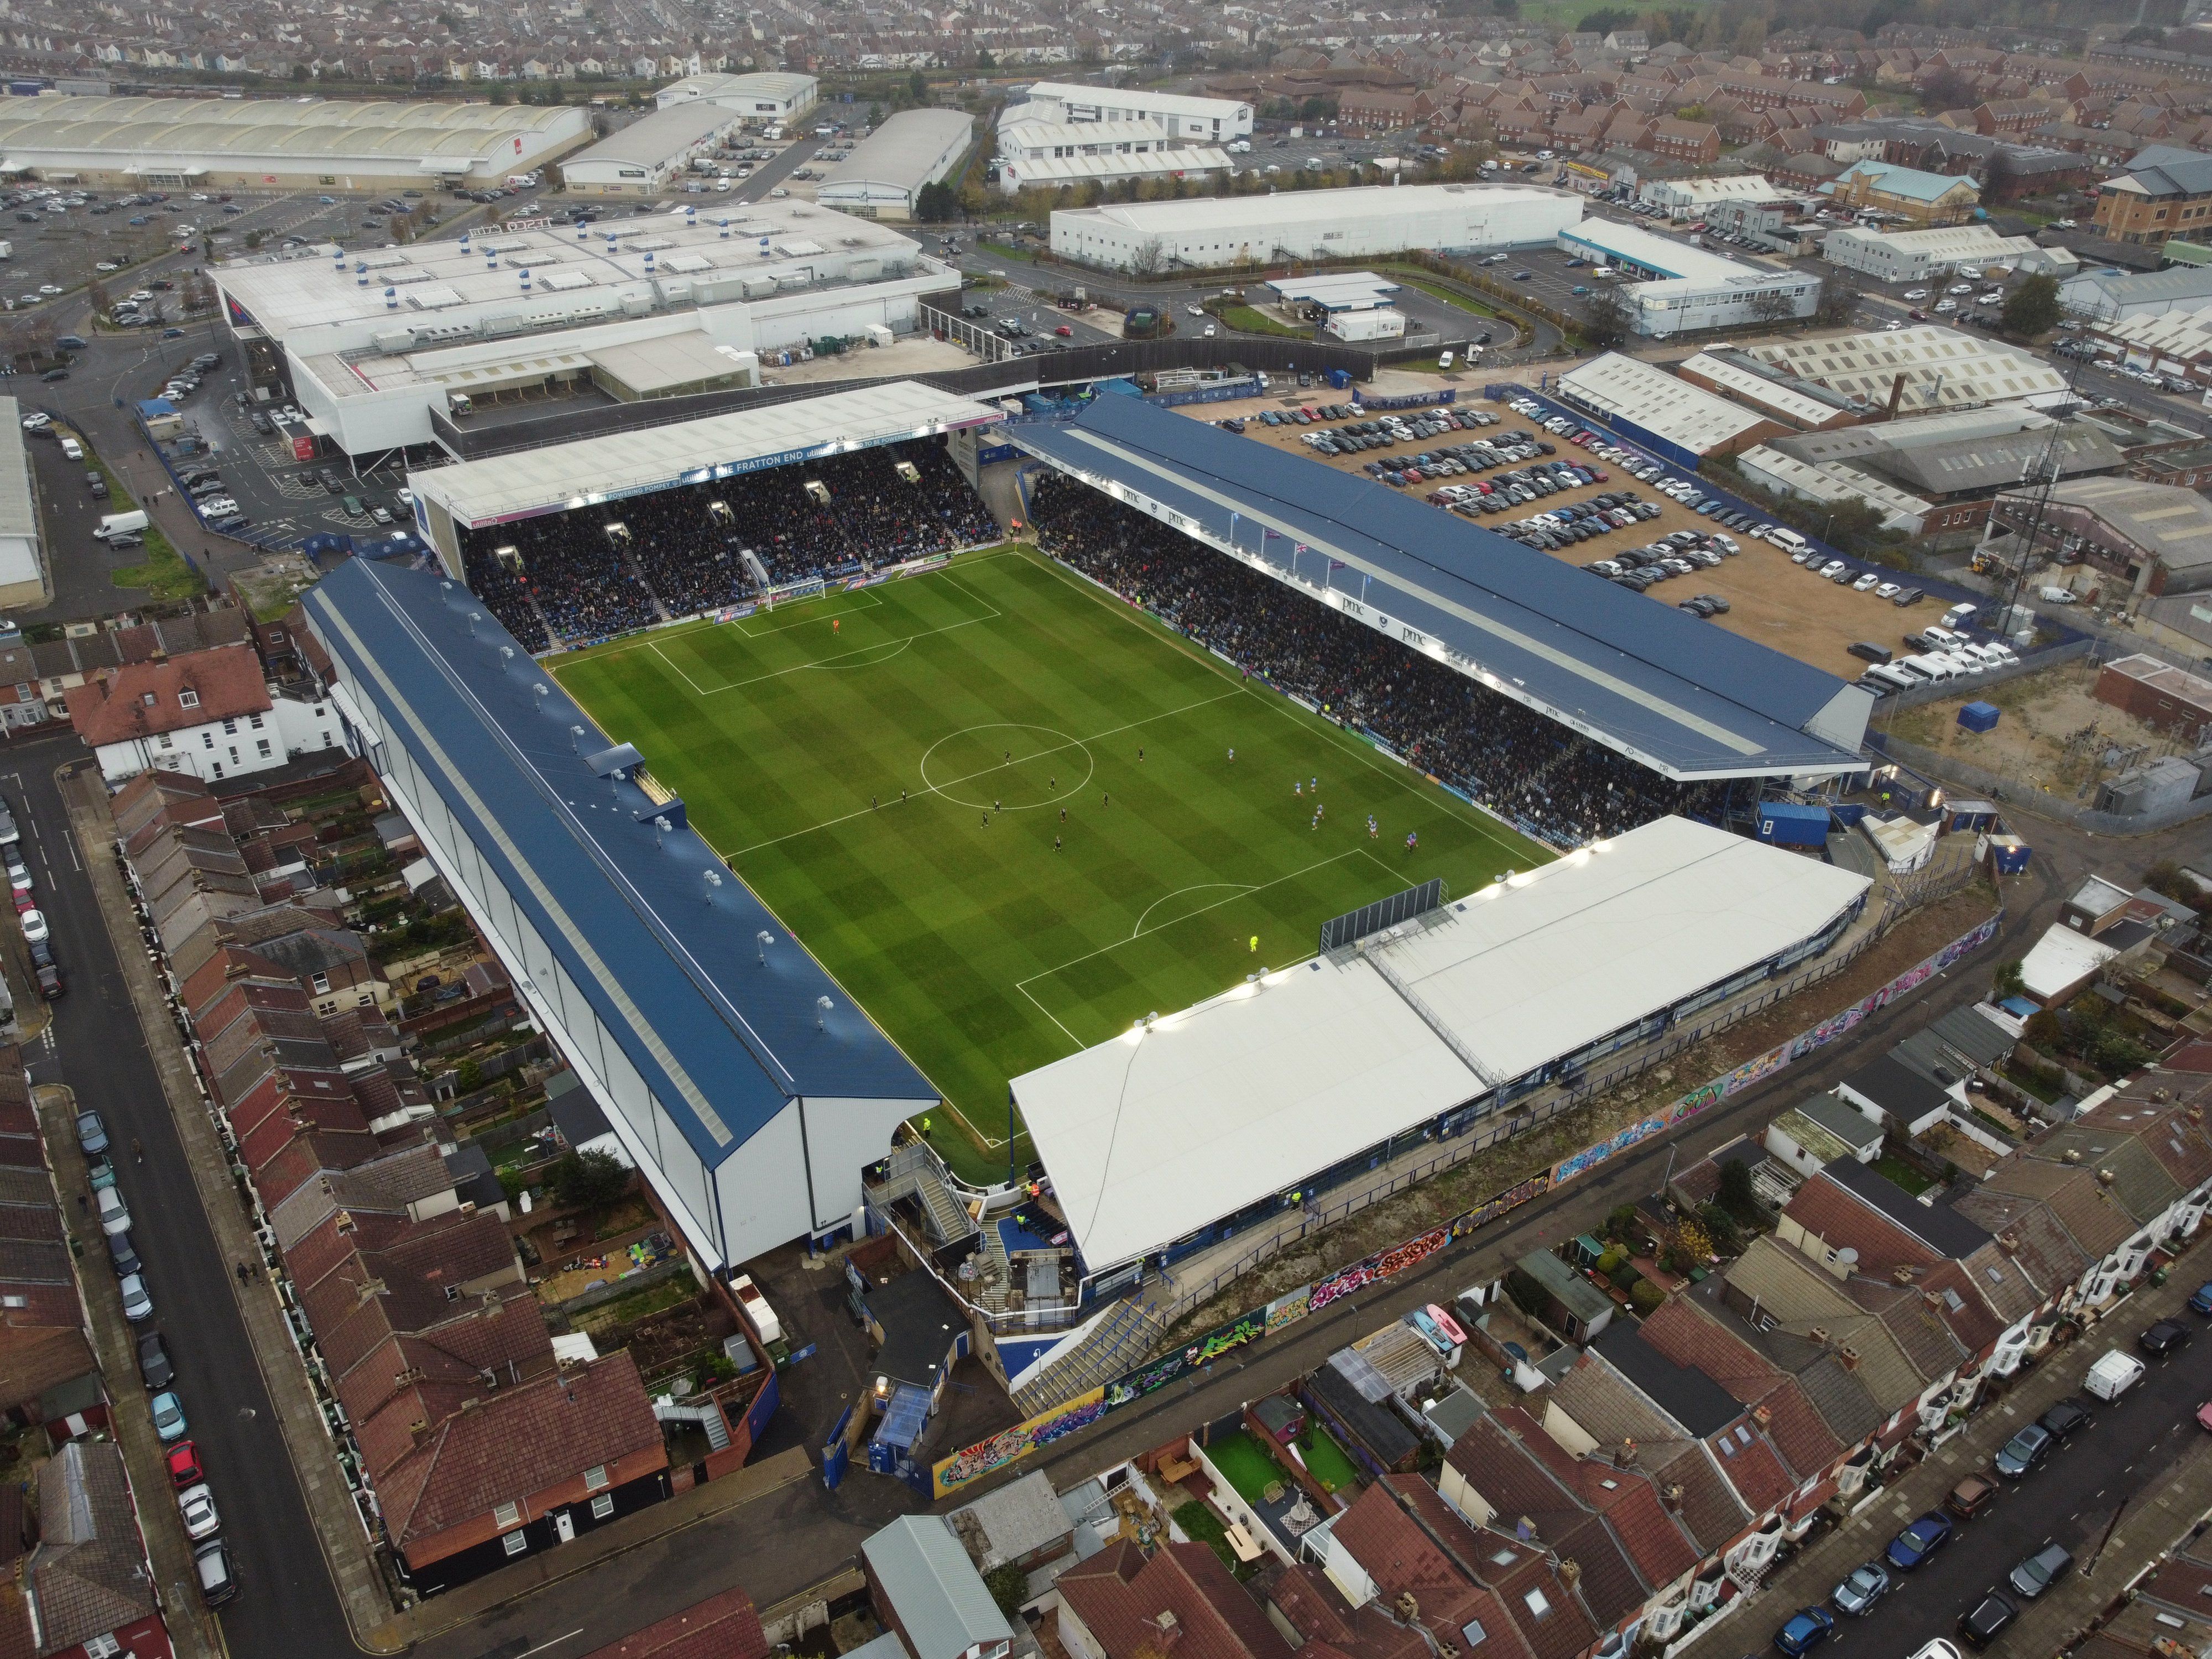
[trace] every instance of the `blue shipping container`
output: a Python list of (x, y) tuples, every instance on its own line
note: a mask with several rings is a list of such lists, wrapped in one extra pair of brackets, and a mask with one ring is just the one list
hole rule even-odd
[(1758, 809), (1758, 838), (1781, 845), (1804, 846), (1823, 846), (1828, 832), (1829, 813), (1825, 807), (1792, 803), (1771, 802), (1760, 804)]
[(2000, 874), (2014, 874), (2026, 872), (2029, 863), (2032, 849), (2014, 837), (1992, 838), (1990, 846), (1990, 855), (1996, 872)]
[(1352, 384), (1352, 376), (1349, 371), (1342, 368), (1334, 368), (1328, 371), (1328, 383), (1333, 389), (1341, 391), (1348, 389)]
[(2000, 721), (2000, 709), (1987, 702), (1976, 701), (1961, 707), (1957, 717), (1957, 723), (1968, 731), (1982, 733), (1993, 730)]

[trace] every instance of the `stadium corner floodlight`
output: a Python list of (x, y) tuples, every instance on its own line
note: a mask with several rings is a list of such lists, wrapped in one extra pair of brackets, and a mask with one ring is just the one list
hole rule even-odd
[(826, 1029), (825, 1022), (827, 1014), (834, 1010), (835, 1005), (832, 999), (825, 994), (816, 998), (817, 1023), (818, 1030)]
[(503, 645), (499, 647), (503, 661), (511, 661), (515, 654), (514, 648), (511, 646)]
[(757, 942), (761, 964), (765, 965), (765, 951), (775, 944), (775, 939), (772, 933), (764, 929), (757, 933)]
[(467, 619), (470, 626), (470, 632), (473, 637), (475, 631), (476, 624), (482, 620), (482, 612), (474, 610), (469, 611)]
[(572, 724), (569, 728), (572, 742), (572, 750), (580, 754), (580, 742), (586, 729), (581, 724)]
[(723, 877), (718, 870), (709, 869), (702, 872), (705, 879), (711, 888), (719, 889), (723, 884)]

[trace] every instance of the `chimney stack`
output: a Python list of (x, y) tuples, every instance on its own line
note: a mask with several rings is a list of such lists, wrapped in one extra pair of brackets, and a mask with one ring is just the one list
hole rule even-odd
[(1154, 1616), (1152, 1622), (1155, 1632), (1154, 1644), (1163, 1653), (1171, 1650), (1179, 1640), (1182, 1632), (1177, 1617), (1172, 1610), (1164, 1610)]
[(1558, 1576), (1564, 1589), (1571, 1594), (1577, 1588), (1582, 1575), (1582, 1571), (1577, 1561), (1572, 1558), (1562, 1559), (1558, 1570)]
[(1860, 1362), (1860, 1356), (1855, 1348), (1846, 1345), (1838, 1349), (1838, 1357), (1844, 1369), (1848, 1370), (1856, 1370)]
[(1906, 374), (1901, 370), (1894, 377), (1886, 409), (1887, 418), (1893, 420), (1898, 416), (1906, 380)]

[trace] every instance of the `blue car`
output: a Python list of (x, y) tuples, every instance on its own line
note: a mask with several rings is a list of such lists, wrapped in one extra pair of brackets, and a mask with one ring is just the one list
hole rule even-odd
[(2188, 1304), (2191, 1310), (2200, 1315), (2212, 1316), (2212, 1282), (2200, 1286), (2192, 1295)]
[(1774, 1646), (1790, 1659), (1797, 1659), (1824, 1642), (1836, 1632), (1835, 1618), (1824, 1607), (1807, 1607), (1790, 1618), (1774, 1638)]
[(1885, 1556), (1890, 1565), (1901, 1571), (1911, 1571), (1924, 1562), (1952, 1538), (1954, 1531), (1954, 1522), (1941, 1511), (1932, 1511), (1915, 1520), (1888, 1545)]
[(150, 1402), (154, 1425), (160, 1441), (166, 1444), (181, 1438), (188, 1430), (185, 1415), (180, 1401), (173, 1391), (165, 1390), (154, 1395)]

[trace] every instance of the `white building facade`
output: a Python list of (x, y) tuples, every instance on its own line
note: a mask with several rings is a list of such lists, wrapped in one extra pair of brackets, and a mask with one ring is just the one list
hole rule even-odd
[(1595, 219), (1559, 234), (1559, 247), (1618, 273), (1627, 301), (1635, 332), (1654, 337), (1809, 317), (1818, 307), (1821, 280), (1797, 269), (1725, 258), (1632, 226)]
[(687, 76), (658, 90), (654, 95), (658, 107), (666, 109), (696, 100), (712, 103), (739, 112), (750, 124), (761, 126), (786, 125), (810, 112), (818, 100), (818, 81), (811, 75), (780, 72), (742, 74), (708, 73)]
[(1149, 123), (1164, 127), (1170, 134), (1199, 142), (1222, 144), (1251, 137), (1255, 112), (1251, 105), (1237, 101), (1138, 90), (1041, 81), (1030, 88), (1025, 102), (1011, 106), (1001, 118), (1001, 126), (1027, 118), (1074, 123)]
[(1848, 228), (1830, 232), (1822, 244), (1822, 256), (1832, 264), (1891, 283), (1922, 282), (1964, 264), (1979, 267), (2011, 264), (2037, 250), (2031, 237), (2000, 235), (1988, 225), (1973, 224), (1884, 234), (1865, 228)]
[(1471, 183), (1310, 191), (1244, 198), (1190, 199), (1054, 211), (1051, 216), (1050, 246), (1059, 257), (1110, 270), (1220, 269), (1291, 258), (1358, 258), (1419, 248), (1470, 251), (1545, 244), (1582, 221), (1581, 198), (1536, 186)]

